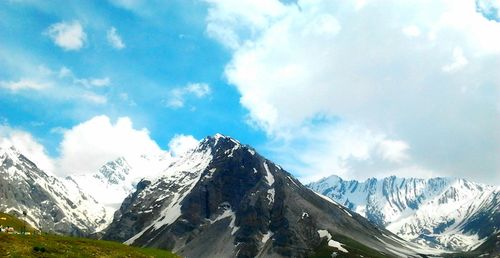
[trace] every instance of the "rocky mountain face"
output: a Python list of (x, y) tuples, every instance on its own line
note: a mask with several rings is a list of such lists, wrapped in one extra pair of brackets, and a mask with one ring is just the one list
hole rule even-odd
[(175, 161), (157, 177), (138, 182), (136, 191), (129, 195), (115, 214), (114, 219), (104, 235), (105, 239), (120, 241), (137, 246), (155, 247), (171, 249), (183, 257), (305, 257), (315, 254), (319, 249), (337, 253), (355, 253), (362, 254), (366, 257), (409, 257), (418, 255), (413, 246), (381, 227), (377, 227), (361, 216), (326, 198), (311, 191), (277, 165), (261, 156), (253, 149), (229, 137), (218, 135), (202, 140), (196, 148)]
[(361, 182), (354, 180), (345, 180), (336, 176), (332, 176), (310, 184), (309, 188), (338, 202), (353, 211), (357, 212), (378, 225), (384, 226), (392, 232), (407, 240), (433, 248), (455, 251), (464, 251), (472, 249), (484, 242), (488, 237), (500, 230), (500, 188), (470, 182), (462, 179), (448, 178), (438, 178), (426, 179), (390, 177), (379, 180), (374, 178)]
[(24, 219), (23, 212), (27, 212), (26, 220), (32, 225), (43, 231), (71, 235), (85, 236), (103, 230), (109, 223), (112, 218), (112, 212), (101, 205), (90, 196), (81, 191), (78, 187), (69, 186), (57, 178), (41, 170), (31, 161), (11, 146), (0, 146), (0, 208), (2, 212), (13, 214)]
[(114, 210), (118, 209), (125, 198), (136, 189), (137, 184), (142, 178), (149, 177), (153, 177), (163, 171), (173, 162), (174, 158), (167, 152), (155, 155), (143, 155), (139, 157), (120, 157), (115, 160), (110, 161), (105, 164), (95, 173), (91, 173), (79, 175), (72, 175), (65, 178), (66, 182), (74, 187), (78, 187), (90, 195), (99, 202)]

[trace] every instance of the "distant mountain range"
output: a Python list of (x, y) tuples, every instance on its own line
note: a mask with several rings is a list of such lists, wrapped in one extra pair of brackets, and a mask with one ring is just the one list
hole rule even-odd
[(218, 134), (200, 141), (197, 147), (178, 157), (172, 157), (168, 152), (163, 155), (119, 158), (105, 164), (95, 173), (59, 178), (41, 170), (13, 147), (0, 147), (0, 211), (22, 216), (23, 211), (27, 211), (27, 221), (44, 231), (72, 235), (100, 237), (137, 246), (167, 248), (185, 257), (299, 257), (340, 255), (358, 257), (417, 257), (442, 254), (445, 249), (466, 250), (479, 246), (467, 254), (473, 255), (498, 252), (498, 188), (468, 182), (464, 180), (440, 178), (432, 180), (387, 178), (382, 180), (371, 179), (365, 182), (346, 181), (334, 176), (305, 186), (278, 165), (260, 155), (252, 148), (229, 137)]
[[(106, 208), (89, 195), (73, 185), (69, 185), (64, 181), (41, 170), (33, 163), (12, 147), (0, 147), (0, 211), (12, 214), (24, 219), (34, 226), (46, 232), (84, 236), (104, 230), (112, 219), (113, 211)], [(22, 216), (25, 211), (26, 217)]]
[(331, 176), (320, 181), (308, 184), (309, 188), (324, 195), (367, 218), (374, 223), (385, 227), (392, 232), (405, 239), (428, 247), (456, 251), (466, 251), (474, 248), (482, 243), (490, 236), (500, 231), (500, 188), (471, 182), (463, 179), (451, 178), (434, 178), (428, 179), (388, 177), (379, 180), (374, 178), (361, 182), (354, 180), (344, 180), (337, 176)]

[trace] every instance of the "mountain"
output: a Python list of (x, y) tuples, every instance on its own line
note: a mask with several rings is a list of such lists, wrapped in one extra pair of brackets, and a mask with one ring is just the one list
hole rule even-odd
[(41, 170), (32, 162), (12, 146), (0, 146), (0, 211), (22, 217), (23, 212), (28, 212), (25, 220), (42, 231), (73, 235), (88, 235), (102, 230), (108, 225), (112, 218), (112, 213), (90, 196), (86, 194), (76, 187), (69, 186), (57, 178)]
[(125, 199), (102, 238), (119, 241), (138, 246), (153, 247), (170, 249), (183, 257), (308, 257), (319, 252), (356, 254), (368, 257), (405, 257), (416, 256), (413, 246), (381, 227), (377, 227), (361, 216), (326, 198), (311, 191), (279, 166), (261, 156), (253, 149), (229, 137), (218, 134), (213, 137), (208, 137), (201, 141), (197, 147), (175, 161), (157, 178), (144, 179), (137, 184), (137, 189)]
[(118, 209), (125, 198), (135, 190), (137, 184), (142, 178), (156, 175), (164, 170), (173, 162), (174, 158), (167, 152), (155, 155), (144, 155), (137, 157), (120, 157), (115, 160), (110, 161), (105, 164), (95, 173), (91, 173), (79, 175), (72, 175), (65, 178), (66, 182), (74, 187), (78, 187), (90, 195), (99, 202), (114, 210)]
[(362, 182), (354, 180), (344, 180), (337, 176), (331, 176), (307, 185), (309, 188), (330, 198), (350, 209), (362, 215), (378, 225), (384, 226), (392, 232), (405, 239), (428, 247), (454, 251), (465, 251), (475, 248), (500, 229), (500, 188), (471, 182), (463, 179), (449, 178), (439, 178), (425, 179), (388, 177), (380, 180), (372, 178)]

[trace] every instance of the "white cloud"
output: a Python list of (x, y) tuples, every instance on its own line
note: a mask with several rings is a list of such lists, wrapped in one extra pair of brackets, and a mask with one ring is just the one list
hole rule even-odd
[(27, 78), (23, 78), (17, 81), (0, 81), (0, 87), (8, 89), (14, 91), (30, 89), (35, 90), (42, 90), (50, 87), (50, 83), (44, 82), (39, 81)]
[(109, 77), (97, 78), (79, 78), (72, 76), (73, 80), (74, 83), (77, 84), (81, 85), (87, 88), (96, 87), (105, 87), (110, 85), (111, 84), (111, 80)]
[(184, 89), (186, 93), (190, 93), (194, 95), (199, 98), (201, 98), (209, 94), (210, 94), (211, 90), (208, 84), (204, 83), (190, 83), (192, 84), (188, 84)]
[(453, 72), (461, 69), (468, 64), (468, 61), (463, 54), (463, 52), (461, 48), (457, 47), (453, 49), (453, 62), (442, 67), (443, 71), (448, 72)]
[(115, 27), (111, 27), (107, 32), (107, 38), (108, 42), (113, 48), (118, 49), (122, 49), (126, 47), (122, 39), (118, 33)]
[(78, 78), (68, 67), (62, 67), (57, 70), (53, 70), (45, 66), (41, 65), (29, 73), (29, 77), (22, 78), (16, 81), (0, 81), (0, 88), (4, 88), (10, 90), (13, 94), (17, 94), (24, 90), (36, 90), (40, 92), (35, 96), (66, 101), (67, 100), (75, 101), (76, 100), (94, 104), (103, 104), (107, 103), (107, 97), (96, 93), (90, 90), (90, 88), (97, 88), (111, 86), (111, 79), (108, 77), (102, 77)]
[[(240, 103), (248, 109), (250, 122), (264, 130), (274, 143), (284, 147), (276, 150), (276, 154), (297, 172), (308, 171), (312, 175), (338, 173), (366, 178), (375, 167), (389, 171), (413, 171), (415, 176), (426, 176), (437, 170), (440, 174), (473, 178), (485, 182), (500, 166), (494, 153), (499, 153), (500, 139), (498, 117), (498, 89), (500, 82), (496, 69), (500, 66), (500, 26), (476, 11), (475, 0), (453, 1), (403, 2), (399, 1), (363, 2), (362, 8), (349, 1), (301, 0), (295, 5), (287, 5), (277, 0), (266, 2), (275, 12), (256, 5), (245, 14), (237, 4), (222, 0), (212, 0), (207, 19), (207, 33), (233, 49), (232, 61), (226, 66), (225, 74), (229, 82), (236, 86), (241, 95)], [(221, 28), (220, 34), (230, 35), (231, 41), (213, 32), (214, 28)], [(353, 132), (348, 128), (354, 125), (358, 129)], [(287, 160), (284, 153), (292, 153)], [(367, 131), (371, 137), (362, 137)], [(317, 145), (325, 147), (318, 152)], [(500, 183), (500, 174), (495, 180)]]
[(417, 26), (413, 25), (405, 27), (404, 26), (403, 30), (402, 30), (404, 34), (410, 37), (416, 37), (420, 36), (421, 32), (419, 28)]
[(246, 26), (243, 29), (253, 35), (269, 25), (270, 20), (281, 15), (286, 10), (279, 1), (255, 0), (243, 0), (239, 1), (223, 0), (204, 0), (211, 5), (217, 5), (218, 8), (210, 8), (207, 17), (207, 31), (208, 35), (218, 40), (226, 46), (233, 49), (238, 47), (244, 42), (245, 38), (241, 36), (238, 32), (242, 25)]
[(169, 94), (170, 95), (166, 102), (167, 106), (174, 109), (184, 107), (186, 99), (191, 96), (195, 97), (199, 99), (209, 95), (211, 93), (211, 89), (209, 85), (205, 83), (190, 83), (184, 87), (172, 89)]
[(104, 96), (96, 94), (92, 92), (84, 92), (81, 96), (82, 99), (88, 102), (91, 102), (95, 104), (106, 104), (107, 102), (107, 98)]
[(121, 157), (137, 157), (144, 154), (158, 154), (162, 152), (159, 146), (150, 138), (148, 130), (144, 128), (140, 129), (135, 129), (131, 120), (127, 117), (121, 117), (113, 124), (107, 116), (98, 116), (77, 125), (70, 129), (64, 131), (63, 139), (59, 147), (61, 155), (58, 161), (58, 173), (62, 175), (78, 173), (91, 173), (95, 171), (106, 162)]
[(109, 86), (111, 81), (109, 77), (105, 77), (103, 78), (96, 78), (90, 79), (90, 84), (97, 87), (102, 87)]
[(150, 138), (149, 132), (146, 128), (136, 129), (133, 125), (131, 119), (127, 117), (118, 118), (114, 123), (105, 115), (95, 117), (69, 128), (55, 127), (49, 132), (63, 135), (59, 147), (59, 156), (54, 158), (49, 156), (43, 145), (29, 133), (25, 131), (14, 129), (6, 125), (0, 125), (0, 148), (9, 148), (13, 146), (22, 154), (35, 163), (38, 167), (47, 172), (63, 176), (74, 174), (94, 173), (105, 163), (123, 156), (132, 162), (137, 161), (139, 156), (148, 155), (167, 157), (171, 154), (176, 157), (197, 146), (199, 142), (193, 136), (180, 134), (174, 136), (168, 144), (169, 152), (162, 150), (154, 140)]
[(63, 22), (52, 24), (45, 32), (54, 42), (57, 45), (65, 50), (69, 51), (73, 50), (77, 50), (81, 49), (84, 45), (86, 41), (86, 34), (81, 24), (77, 20), (72, 22)]
[(26, 132), (19, 130), (14, 129), (4, 125), (0, 125), (0, 148), (9, 148), (13, 146), (22, 154), (32, 161), (41, 169), (48, 173), (52, 173), (54, 170), (54, 164), (53, 160), (49, 157), (44, 147), (40, 144), (37, 141), (32, 135)]
[(190, 150), (195, 148), (198, 145), (199, 141), (192, 136), (191, 135), (187, 135), (179, 134), (180, 135), (175, 135), (170, 141), (168, 145), (169, 149), (174, 157), (176, 157), (180, 156)]

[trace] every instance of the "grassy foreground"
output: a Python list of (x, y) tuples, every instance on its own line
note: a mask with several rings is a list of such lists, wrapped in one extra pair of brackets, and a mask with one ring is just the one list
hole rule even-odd
[(116, 242), (97, 240), (51, 235), (38, 235), (34, 236), (24, 235), (13, 235), (0, 233), (0, 255), (8, 257), (135, 257), (152, 257), (173, 258), (178, 256), (169, 252), (164, 250), (133, 247)]
[[(164, 250), (133, 247), (115, 242), (62, 236), (45, 234), (41, 235), (27, 235), (0, 233), (0, 257), (85, 257), (131, 257), (136, 258), (148, 257), (175, 258), (180, 257), (172, 253)], [(33, 233), (34, 229), (23, 221), (11, 215), (4, 213), (0, 213), (0, 225), (14, 228), (16, 232), (21, 232), (25, 225), (28, 232)]]
[(24, 222), (23, 220), (16, 218), (16, 217), (9, 214), (0, 212), (0, 225), (4, 227), (13, 227), (15, 230), (20, 232), (24, 227), (25, 225), (28, 232), (33, 232), (34, 228), (29, 225), (30, 224)]

